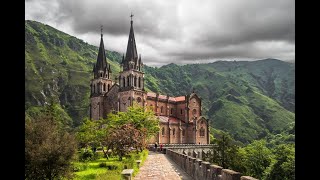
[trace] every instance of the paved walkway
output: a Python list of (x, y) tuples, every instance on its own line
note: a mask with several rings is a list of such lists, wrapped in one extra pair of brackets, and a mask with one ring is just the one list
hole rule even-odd
[(182, 180), (180, 179), (187, 180), (192, 180), (192, 178), (174, 162), (170, 159), (164, 154), (149, 151), (149, 154), (144, 164), (140, 169), (139, 173), (134, 178), (134, 180)]

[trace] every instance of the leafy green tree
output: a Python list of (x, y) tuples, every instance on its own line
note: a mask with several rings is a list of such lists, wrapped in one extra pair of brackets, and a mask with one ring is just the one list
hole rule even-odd
[(241, 151), (244, 156), (244, 166), (246, 169), (246, 171), (241, 173), (260, 179), (264, 179), (265, 177), (265, 172), (267, 168), (271, 165), (273, 159), (274, 159), (272, 151), (266, 146), (266, 141), (264, 140), (260, 140), (258, 141), (254, 141), (250, 144), (243, 148), (242, 149)]
[(132, 124), (134, 128), (140, 131), (145, 135), (141, 137), (141, 141), (145, 142), (146, 140), (156, 134), (160, 129), (158, 120), (154, 113), (149, 107), (145, 108), (135, 103), (133, 106), (128, 107), (127, 111), (125, 112), (109, 113), (106, 121), (114, 127), (120, 126), (124, 124)]
[(271, 172), (267, 175), (267, 179), (278, 180), (294, 180), (295, 178), (295, 152), (294, 145), (290, 144), (281, 144), (275, 148), (273, 152), (274, 152), (276, 161), (272, 167)]
[(108, 147), (112, 149), (113, 153), (114, 153), (119, 156), (119, 160), (121, 161), (123, 156), (127, 155), (130, 151), (131, 146), (132, 147), (134, 147), (142, 140), (140, 139), (139, 139), (142, 132), (138, 130), (131, 124), (127, 124), (120, 126), (111, 130), (110, 136), (108, 140)]
[(73, 135), (69, 133), (64, 129), (59, 128), (59, 126), (54, 117), (44, 115), (35, 119), (28, 118), (25, 122), (25, 179), (49, 179), (47, 180), (58, 179), (64, 177), (70, 178), (71, 174), (71, 161), (72, 161), (76, 151), (76, 143)]
[(81, 125), (77, 128), (76, 133), (76, 137), (80, 147), (82, 148), (90, 146), (93, 148), (98, 146), (102, 146), (102, 149), (104, 154), (108, 159), (108, 149), (106, 152), (104, 147), (108, 144), (104, 141), (107, 141), (108, 135), (110, 128), (111, 128), (110, 123), (107, 124), (105, 123), (109, 121), (101, 120), (93, 120), (85, 119)]
[(220, 132), (220, 133), (215, 135), (215, 139), (212, 141), (214, 145), (210, 152), (209, 150), (208, 159), (206, 159), (210, 162), (215, 163), (223, 167), (224, 168), (230, 168), (234, 163), (237, 159), (237, 153), (239, 148), (235, 143), (235, 142), (230, 135), (224, 132)]
[[(84, 120), (83, 123), (77, 130), (76, 136), (82, 148), (89, 145), (94, 146), (101, 145), (104, 153), (105, 157), (108, 157), (109, 150), (113, 151), (122, 158), (126, 154), (130, 147), (136, 148), (138, 152), (138, 150), (142, 151), (146, 146), (146, 140), (150, 137), (159, 132), (159, 122), (153, 111), (147, 108), (146, 109), (136, 104), (132, 106), (125, 112), (114, 112), (108, 114), (107, 119), (95, 120)], [(123, 134), (128, 134), (133, 137), (127, 137)], [(106, 147), (106, 150), (103, 148)]]

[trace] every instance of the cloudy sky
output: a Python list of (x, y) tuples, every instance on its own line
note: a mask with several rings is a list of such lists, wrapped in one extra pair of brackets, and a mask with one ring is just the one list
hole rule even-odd
[(218, 60), (254, 60), (268, 58), (275, 58), (287, 61), (295, 61), (295, 2), (291, 0), (205, 0), (198, 1), (193, 0), (78, 0), (25, 0), (25, 19), (38, 21), (47, 24), (94, 45), (98, 46), (100, 38), (100, 26), (103, 26), (105, 48), (125, 54), (130, 24), (130, 13), (134, 13), (133, 22), (138, 52), (142, 57), (143, 62), (150, 66), (159, 66), (170, 63), (183, 64), (212, 62)]

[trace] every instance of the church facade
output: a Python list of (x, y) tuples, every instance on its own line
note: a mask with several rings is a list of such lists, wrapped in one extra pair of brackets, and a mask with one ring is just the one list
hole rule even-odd
[(131, 18), (130, 29), (126, 53), (122, 58), (121, 67), (121, 72), (119, 73), (118, 82), (111, 80), (111, 69), (106, 57), (102, 32), (97, 60), (93, 68), (93, 78), (90, 83), (91, 88), (90, 103), (90, 119), (96, 120), (107, 117), (107, 114), (113, 111), (124, 111), (135, 102), (144, 107), (150, 106), (159, 120), (160, 127), (160, 131), (154, 138), (149, 141), (150, 143), (175, 144), (209, 144), (209, 124), (207, 119), (202, 116), (201, 111), (201, 98), (194, 92), (188, 95), (183, 96), (173, 97), (152, 92), (145, 91), (144, 86), (144, 73), (142, 69), (143, 65), (140, 54), (138, 57), (133, 27), (133, 22)]

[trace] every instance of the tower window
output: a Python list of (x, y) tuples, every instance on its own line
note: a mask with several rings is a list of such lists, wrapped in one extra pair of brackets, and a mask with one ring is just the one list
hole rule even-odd
[(138, 86), (140, 89), (141, 85), (141, 78), (139, 76), (138, 81)]
[(102, 77), (102, 73), (100, 73), (100, 77)]
[(205, 129), (202, 127), (201, 126), (200, 132), (200, 136), (203, 137), (205, 136)]
[(181, 113), (182, 116), (183, 112), (183, 110), (182, 108), (180, 113)]
[(130, 77), (128, 75), (127, 80), (127, 86), (130, 86)]
[(173, 130), (173, 135), (175, 135), (175, 127)]
[(108, 84), (108, 92), (110, 89), (110, 84)]
[(137, 84), (137, 77), (134, 77), (134, 85), (136, 88)]
[(171, 112), (170, 112), (172, 116), (173, 112), (173, 108), (171, 108)]
[(93, 89), (93, 93), (97, 92), (96, 91), (96, 87), (94, 83)]
[(162, 131), (162, 136), (166, 135), (165, 134), (165, 128), (163, 126)]
[(104, 82), (103, 87), (103, 91), (106, 91), (106, 84)]
[(182, 131), (182, 135), (184, 138), (185, 134), (185, 129), (183, 129)]
[(161, 106), (161, 110), (160, 108), (161, 113), (163, 113), (163, 106)]
[(123, 87), (125, 87), (125, 80), (126, 80), (124, 76), (123, 78)]
[(195, 116), (196, 116), (197, 111), (195, 110), (197, 109), (193, 109), (192, 113), (194, 117)]

